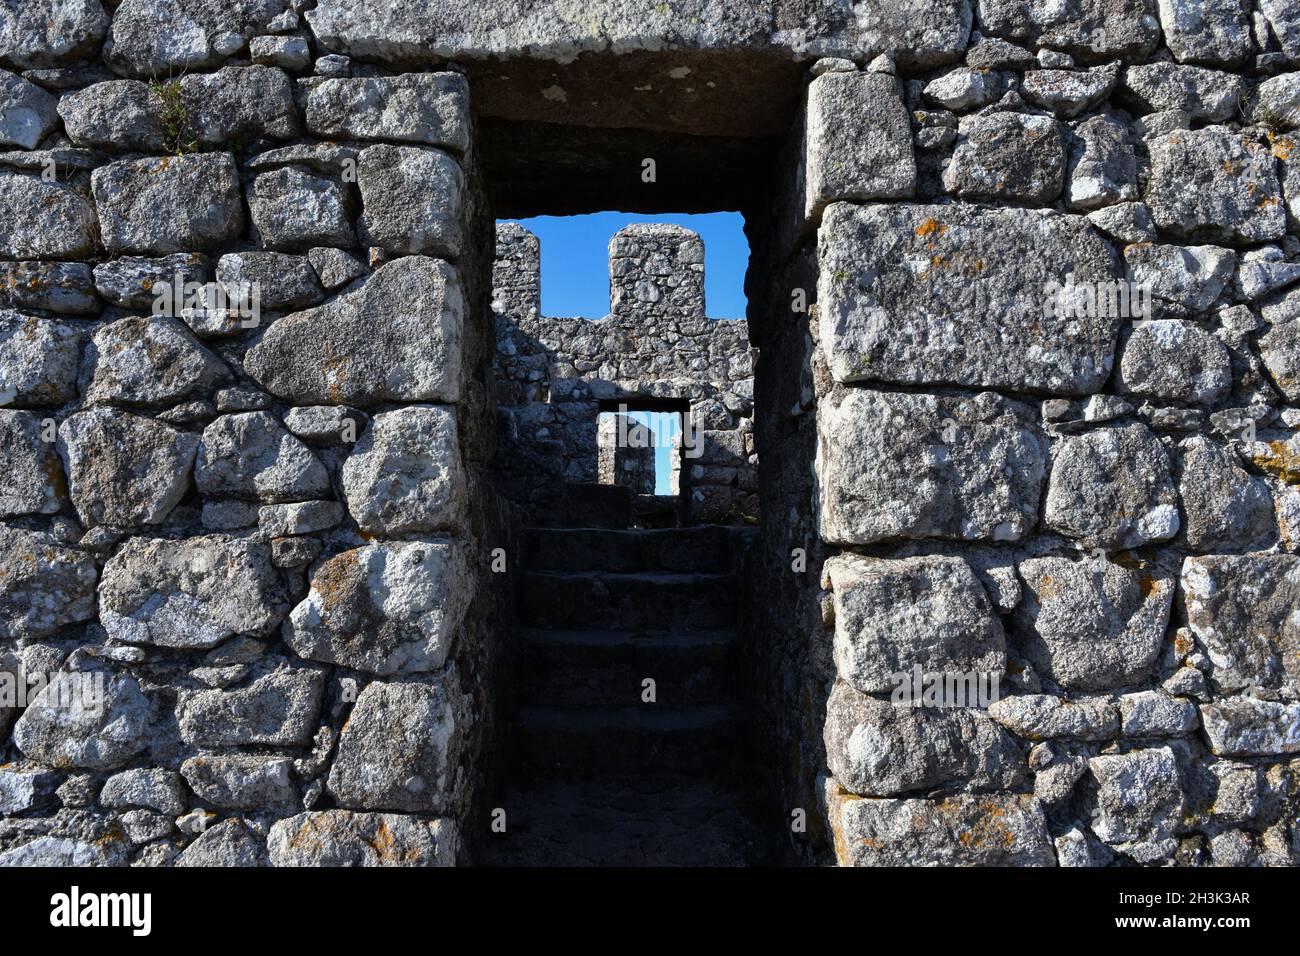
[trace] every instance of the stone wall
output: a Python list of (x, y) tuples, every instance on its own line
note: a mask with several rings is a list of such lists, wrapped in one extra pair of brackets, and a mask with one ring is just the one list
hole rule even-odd
[[(491, 779), (511, 595), (488, 570), (496, 548), (513, 561), (527, 469), (552, 481), (594, 480), (600, 403), (624, 396), (694, 404), (719, 457), (699, 462), (728, 503), (700, 502), (699, 520), (762, 512), (761, 545), (751, 562), (746, 660), (762, 706), (754, 721), (802, 862), (842, 864), (1195, 865), (1300, 863), (1299, 492), (1300, 232), (1295, 169), (1300, 12), (1281, 0), (1095, 0), (1058, 6), (989, 0), (669, 0), (468, 4), (399, 0), (25, 0), (0, 16), (0, 575), (0, 671), (37, 682), (0, 698), (0, 863), (444, 863), (473, 859)], [(697, 237), (666, 227), (633, 227), (614, 238), (611, 315), (598, 321), (540, 316), (536, 239), (493, 217), (602, 209), (742, 209), (753, 249), (748, 328), (704, 318)], [(646, 189), (640, 161), (658, 152), (658, 183)], [(184, 283), (206, 283), (211, 302), (185, 295)]]
[[(466, 78), (450, 71), (379, 75), (313, 49), (296, 13), (281, 2), (235, 5), (180, 4), (179, 19), (199, 32), (159, 30), (164, 9), (127, 0), (109, 25), (96, 4), (37, 3), (0, 11), (0, 57), (4, 90), (1, 167), (0, 468), (8, 480), (0, 499), (0, 732), (0, 863), (172, 864), (450, 863), (463, 858), (462, 823), (482, 798), (494, 723), (494, 648), (510, 603), (488, 585), (488, 548), (509, 546), (514, 517), (484, 481), (494, 435), (489, 376), (493, 340), (486, 281), (492, 238), (476, 164)], [(183, 283), (207, 283), (208, 300)]]
[(501, 424), (501, 439), (496, 469), (504, 494), (542, 509), (559, 495), (562, 483), (598, 481), (598, 416), (603, 411), (680, 408), (688, 433), (681, 460), (682, 488), (691, 522), (743, 523), (757, 520), (757, 461), (753, 441), (753, 352), (744, 320), (706, 318), (704, 295), (704, 246), (697, 233), (672, 225), (633, 225), (619, 231), (610, 241), (610, 313), (601, 320), (547, 317), (540, 315), (540, 245), (536, 237), (515, 223), (498, 225), (493, 300), (497, 330), (496, 382)]

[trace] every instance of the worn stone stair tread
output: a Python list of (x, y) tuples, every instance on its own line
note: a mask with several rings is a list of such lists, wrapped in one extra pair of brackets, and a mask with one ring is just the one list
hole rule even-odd
[(598, 528), (565, 529), (543, 528), (530, 529), (528, 536), (529, 566), (534, 570), (627, 572), (636, 570), (717, 573), (729, 571), (733, 530), (721, 525), (703, 525), (689, 528), (602, 529)]
[(772, 865), (780, 861), (781, 836), (775, 822), (757, 820), (754, 807), (740, 786), (729, 781), (703, 780), (685, 774), (649, 773), (603, 777), (579, 782), (544, 782), (532, 787), (508, 792), (503, 802), (509, 823), (506, 832), (492, 835), (486, 843), (483, 864), (491, 866), (739, 866)]
[(613, 647), (661, 647), (665, 648), (724, 647), (739, 644), (737, 632), (728, 629), (688, 631), (673, 629), (663, 630), (567, 629), (533, 628), (518, 628), (517, 634), (520, 642), (535, 645)]
[(541, 707), (521, 707), (518, 713), (519, 725), (528, 728), (551, 728), (559, 730), (591, 731), (624, 729), (658, 734), (666, 734), (727, 728), (739, 721), (739, 715), (734, 707), (723, 705), (682, 708), (661, 708), (654, 705), (644, 705), (639, 707), (613, 708), (599, 708), (576, 710)]

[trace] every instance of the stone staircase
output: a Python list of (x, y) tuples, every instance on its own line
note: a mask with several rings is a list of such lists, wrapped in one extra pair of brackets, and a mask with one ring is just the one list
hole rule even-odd
[[(746, 745), (738, 692), (737, 588), (733, 561), (739, 529), (706, 526), (668, 529), (534, 528), (527, 533), (527, 565), (519, 595), (521, 624), (515, 650), (517, 701), (506, 833), (491, 836), (486, 863), (502, 865), (742, 865), (770, 863), (780, 834), (752, 820), (757, 789), (746, 785)], [(654, 703), (642, 701), (646, 678), (654, 681)]]

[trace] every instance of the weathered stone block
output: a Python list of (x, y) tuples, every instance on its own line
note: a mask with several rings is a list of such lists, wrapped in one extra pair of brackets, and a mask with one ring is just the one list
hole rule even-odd
[(294, 166), (290, 166), (257, 175), (248, 187), (247, 197), (252, 221), (265, 247), (274, 250), (298, 251), (317, 246), (354, 246), (356, 241), (352, 225), (347, 192), (341, 183)]
[(195, 649), (211, 648), (237, 634), (271, 635), (289, 609), (288, 596), (279, 575), (271, 565), (268, 548), (260, 543), (217, 536), (203, 536), (177, 540), (132, 538), (108, 561), (99, 587), (100, 621), (110, 637), (128, 643)]
[[(147, 748), (150, 705), (133, 676), (97, 669), (59, 672), (29, 705), (14, 727), (12, 738), (24, 755), (45, 766), (62, 769), (79, 768), (102, 771), (119, 767)], [(91, 680), (98, 682), (99, 691), (91, 692)]]
[(1059, 697), (1043, 694), (1019, 694), (1011, 697), (1003, 697), (989, 706), (988, 714), (991, 719), (1024, 739), (1037, 741), (1059, 738), (1079, 740), (1106, 740), (1115, 737), (1120, 729), (1119, 714), (1115, 706), (1105, 699), (1082, 699), (1067, 701)]
[(419, 532), (454, 530), (463, 524), (468, 495), (453, 406), (412, 406), (376, 415), (342, 467), (342, 482), (349, 509), (361, 530), (390, 536)]
[(914, 666), (919, 666), (923, 672), (976, 672), (1002, 675), (1006, 665), (1004, 632), (983, 588), (966, 562), (956, 557), (932, 557), (877, 561), (847, 554), (835, 556), (825, 563), (823, 574), (829, 578), (834, 596), (835, 618), (834, 653), (839, 676), (863, 693), (880, 693), (898, 688), (900, 675), (909, 680)]
[(126, 318), (98, 327), (83, 355), (82, 378), (84, 382), (83, 398), (87, 405), (106, 404), (142, 408), (162, 408), (195, 396), (202, 397), (209, 393), (217, 383), (230, 377), (230, 372), (221, 360), (197, 341), (183, 322), (166, 315), (143, 318)]
[(137, 768), (118, 772), (107, 780), (99, 795), (99, 801), (103, 806), (116, 809), (137, 808), (148, 808), (173, 817), (184, 812), (189, 802), (184, 782), (176, 772), (162, 769)]
[(221, 152), (119, 162), (96, 169), (92, 175), (92, 186), (99, 215), (104, 244), (113, 253), (162, 254), (206, 248), (238, 238), (245, 224), (238, 172), (232, 156)]
[(77, 380), (83, 336), (80, 331), (62, 323), (8, 311), (0, 311), (0, 406), (49, 406), (62, 404), (77, 396)]
[(1191, 62), (1227, 66), (1240, 65), (1253, 51), (1249, 12), (1239, 0), (1157, 0), (1160, 21), (1166, 44), (1179, 62)]
[(805, 179), (803, 216), (816, 219), (828, 203), (838, 200), (909, 199), (915, 190), (916, 176), (911, 125), (893, 77), (883, 74), (857, 73), (829, 73), (816, 78), (808, 88), (803, 162)]
[(22, 4), (0, 5), (0, 64), (13, 69), (49, 68), (82, 57), (97, 50), (108, 27), (109, 19), (100, 3), (83, 0), (23, 0)]
[(97, 292), (114, 305), (129, 309), (151, 309), (165, 288), (170, 292), (174, 304), (178, 285), (183, 293), (183, 286), (193, 283), (205, 285), (213, 280), (209, 258), (201, 253), (175, 253), (167, 256), (156, 258), (126, 256), (97, 264), (94, 268), (94, 278)]
[(405, 257), (380, 268), (361, 287), (316, 308), (285, 317), (272, 325), (245, 357), (245, 370), (273, 394), (300, 404), (350, 404), (366, 406), (385, 401), (457, 402), (461, 388), (461, 341), (464, 304), (457, 272), (445, 262), (422, 257)]
[[(1237, 263), (1237, 256), (1233, 251), (1214, 246), (1186, 246), (1134, 243), (1125, 247), (1124, 254), (1127, 279), (1132, 283), (1149, 287), (1151, 304), (1165, 317), (1195, 316), (1208, 310), (1214, 305), (1232, 277)], [(1134, 318), (1155, 318), (1153, 315)]]
[(463, 75), (448, 73), (408, 73), (392, 77), (372, 77), (326, 80), (311, 87), (306, 98), (306, 121), (309, 132), (326, 139), (354, 139), (420, 143), (463, 152), (469, 147), (468, 84)]
[(1286, 703), (1262, 700), (1247, 696), (1227, 699), (1215, 704), (1201, 704), (1200, 709), (1201, 721), (1212, 752), (1220, 756), (1273, 756), (1300, 752), (1300, 703)]
[(1102, 315), (1069, 317), (1050, 309), (1052, 292), (1072, 276), (1074, 284), (1114, 282), (1118, 277), (1113, 251), (1082, 218), (1015, 209), (988, 209), (960, 206), (856, 206), (834, 203), (825, 214), (818, 241), (821, 344), (837, 382), (882, 381), (1083, 395), (1098, 390), (1111, 372), (1118, 319)]
[(1226, 72), (1166, 62), (1127, 66), (1123, 74), (1123, 93), (1147, 111), (1155, 112), (1177, 110), (1187, 113), (1190, 119), (1213, 123), (1224, 123), (1232, 117), (1241, 101), (1244, 85), (1244, 78)]
[(106, 408), (99, 408), (70, 415), (59, 427), (59, 449), (70, 483), (70, 496), (81, 520), (88, 527), (103, 524), (125, 527), (161, 524), (187, 491), (199, 438), (151, 419)]
[(276, 822), (271, 828), (268, 843), (271, 864), (278, 867), (305, 866), (341, 867), (410, 866), (418, 867), (454, 865), (459, 841), (454, 820), (423, 818), (391, 813), (359, 813), (343, 810), (329, 810), (315, 813), (304, 813)]
[(66, 182), (48, 182), (37, 176), (0, 168), (0, 220), (7, 224), (0, 236), (0, 256), (17, 259), (76, 259), (89, 257), (94, 249), (94, 237), (97, 226), (95, 205)]
[(268, 502), (278, 502), (321, 498), (331, 493), (329, 475), (315, 454), (302, 441), (295, 437), (271, 413), (259, 411), (220, 416), (204, 429), (195, 464), (195, 483), (204, 496), (250, 498)]
[(250, 37), (266, 31), (271, 21), (285, 10), (287, 0), (126, 0), (122, 0), (113, 17), (105, 52), (107, 60), (120, 71), (139, 77), (165, 76), (218, 66), (227, 58), (241, 50)]
[(1125, 343), (1116, 384), (1119, 391), (1151, 398), (1200, 403), (1212, 403), (1223, 397), (1232, 386), (1231, 360), (1227, 348), (1211, 334), (1193, 323), (1163, 319), (1138, 324)]
[(98, 316), (101, 307), (93, 288), (91, 267), (87, 263), (21, 262), (0, 263), (0, 309), (39, 310), (74, 316)]
[(1189, 548), (1200, 551), (1245, 547), (1271, 537), (1274, 529), (1272, 499), (1266, 483), (1243, 469), (1233, 453), (1202, 436), (1192, 436), (1179, 445), (1179, 491), (1184, 519), (1184, 535)]
[(281, 70), (264, 66), (240, 67), (225, 67), (213, 74), (189, 74), (176, 81), (185, 116), (179, 134), (184, 141), (202, 147), (212, 147), (252, 140), (262, 137), (281, 140), (293, 139), (301, 133), (291, 79)]
[(957, 144), (943, 177), (945, 189), (965, 199), (1007, 200), (1033, 206), (1049, 206), (1060, 194), (1063, 188), (1066, 156), (1059, 126), (1052, 117), (1008, 112), (963, 117), (958, 128)]
[(1254, 687), (1300, 689), (1300, 622), (1295, 611), (1300, 605), (1300, 557), (1284, 554), (1188, 557), (1183, 563), (1182, 582), (1188, 625), (1212, 661), (1209, 674), (1217, 687), (1228, 692)]
[(858, 30), (857, 45), (866, 61), (882, 54), (889, 54), (896, 62), (910, 69), (929, 69), (959, 60), (969, 37), (973, 20), (971, 0), (919, 0), (903, 9), (886, 0), (865, 0), (852, 8)]
[(458, 545), (446, 541), (381, 542), (335, 555), (316, 569), (307, 598), (294, 609), (284, 627), (284, 641), (301, 656), (383, 675), (436, 670), (444, 665), (472, 592), (467, 563)]
[(1025, 585), (1024, 597), (1014, 613), (1015, 639), (1024, 657), (1039, 671), (1070, 690), (1095, 691), (1130, 684), (1147, 677), (1163, 645), (1175, 588), (1172, 576), (1107, 561), (1047, 557), (1022, 560), (1017, 569)]
[(54, 442), (45, 440), (43, 418), (35, 413), (0, 410), (0, 473), (8, 476), (4, 485), (0, 487), (0, 517), (34, 514), (52, 514), (58, 512), (67, 492), (66, 483)]
[(438, 814), (453, 812), (457, 795), (459, 750), (468, 717), (453, 678), (436, 683), (370, 683), (359, 696), (340, 737), (337, 752), (328, 780), (328, 789), (340, 805), (351, 809), (390, 810)]
[(218, 756), (202, 755), (187, 759), (180, 767), (181, 775), (200, 798), (214, 806), (237, 810), (248, 810), (296, 808), (299, 804), (297, 789), (291, 781), (291, 761), (286, 758), (245, 755)]
[(1151, 166), (1145, 197), (1157, 225), (1177, 240), (1214, 242), (1239, 245), (1281, 238), (1286, 229), (1286, 216), (1272, 154), (1251, 138), (1219, 125), (1196, 130), (1177, 130), (1148, 140)]
[(1044, 514), (1045, 523), (1054, 530), (1082, 540), (1086, 545), (1110, 550), (1135, 547), (1172, 538), (1180, 527), (1176, 490), (1170, 472), (1169, 459), (1162, 445), (1144, 425), (1134, 424), (1122, 427), (1103, 428), (1067, 438), (1057, 453), (1052, 467)]
[(255, 745), (282, 746), (307, 746), (317, 726), (316, 721), (326, 677), (320, 668), (291, 663), (281, 658), (267, 658), (255, 665), (251, 678), (243, 687), (217, 689), (183, 689), (177, 694), (176, 717), (181, 738), (187, 744), (209, 748)]
[(1089, 768), (1098, 785), (1097, 799), (1098, 813), (1092, 825), (1097, 837), (1123, 851), (1125, 843), (1150, 843), (1171, 839), (1181, 825), (1184, 803), (1177, 760), (1171, 748), (1139, 750), (1123, 754), (1097, 756), (1089, 759)]
[(110, 80), (97, 83), (65, 95), (58, 101), (58, 111), (70, 139), (75, 145), (114, 152), (131, 151), (162, 152), (167, 146), (162, 116), (164, 105), (161, 95), (147, 83), (136, 80)]
[(93, 559), (84, 553), (60, 546), (49, 534), (0, 526), (0, 565), (7, 570), (0, 578), (0, 639), (41, 638), (57, 632), (63, 625), (90, 619), (95, 615), (94, 591), (97, 572)]
[(824, 400), (818, 414), (819, 443), (817, 460), (819, 523), (825, 541), (862, 544), (902, 537), (1008, 541), (1022, 538), (1035, 526), (1046, 463), (1046, 446), (1028, 408), (987, 392), (968, 399), (853, 389)]
[(1111, 115), (1091, 117), (1075, 125), (1071, 130), (1066, 197), (1068, 208), (1087, 211), (1138, 198), (1136, 157), (1124, 124)]
[(432, 255), (454, 258), (462, 252), (465, 178), (457, 161), (442, 150), (384, 145), (368, 147), (360, 153), (357, 170), (357, 182), (362, 197), (363, 211), (358, 223), (358, 233), (362, 241), (396, 255)]
[(0, 70), (0, 147), (17, 147), (29, 150), (33, 149), (58, 125), (57, 98), (41, 88), (17, 75)]
[(837, 781), (849, 791), (865, 796), (891, 796), (954, 781), (978, 789), (1005, 789), (1017, 786), (1024, 777), (1023, 755), (1014, 739), (983, 714), (969, 709), (940, 709), (897, 705), (858, 693), (844, 681), (837, 681), (828, 701), (823, 733), (829, 766)]
[(913, 799), (863, 799), (832, 790), (828, 795), (828, 816), (837, 860), (841, 866), (1054, 866), (1056, 861), (1042, 806), (1033, 797), (1012, 795), (959, 795), (939, 800)]

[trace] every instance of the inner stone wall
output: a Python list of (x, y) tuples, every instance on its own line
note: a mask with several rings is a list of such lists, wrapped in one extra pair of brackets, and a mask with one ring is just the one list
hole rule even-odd
[(706, 318), (704, 294), (704, 246), (697, 233), (671, 225), (631, 225), (610, 238), (611, 313), (602, 319), (544, 317), (540, 313), (540, 247), (536, 237), (515, 223), (498, 225), (493, 297), (497, 331), (496, 381), (502, 432), (496, 468), (504, 494), (542, 509), (562, 495), (562, 483), (598, 481), (598, 414), (626, 402), (630, 410), (673, 401), (688, 405), (691, 440), (682, 460), (688, 520), (697, 523), (743, 523), (757, 520), (757, 462), (753, 441), (753, 357), (744, 320)]
[[(834, 864), (1295, 865), (1300, 859), (1297, 426), (1300, 259), (1293, 167), (1300, 12), (1279, 0), (1101, 0), (1046, 6), (988, 0), (558, 3), (547, 0), (453, 6), (430, 0), (169, 0), (32, 0), (0, 8), (0, 472), (0, 672), (40, 677), (37, 697), (0, 697), (0, 863), (441, 863), (470, 860), (484, 821), (511, 595), (489, 564), (524, 518), (489, 483), (497, 405), (557, 414), (556, 381), (593, 392), (575, 353), (557, 379), (545, 335), (501, 364), (502, 318), (545, 326), (535, 303), (536, 242), (491, 226), (546, 183), (598, 208), (743, 208), (753, 248), (748, 338), (757, 349), (752, 408), (721, 406), (760, 459), (761, 550), (752, 559), (750, 672), (768, 704), (757, 720), (801, 860)], [(178, 276), (235, 294), (257, 282), (258, 311), (165, 295)], [(931, 676), (998, 682), (974, 707), (925, 698)], [(659, 192), (642, 189), (640, 158), (663, 147)], [(551, 402), (527, 389), (548, 375)], [(622, 353), (591, 336), (593, 355)]]

